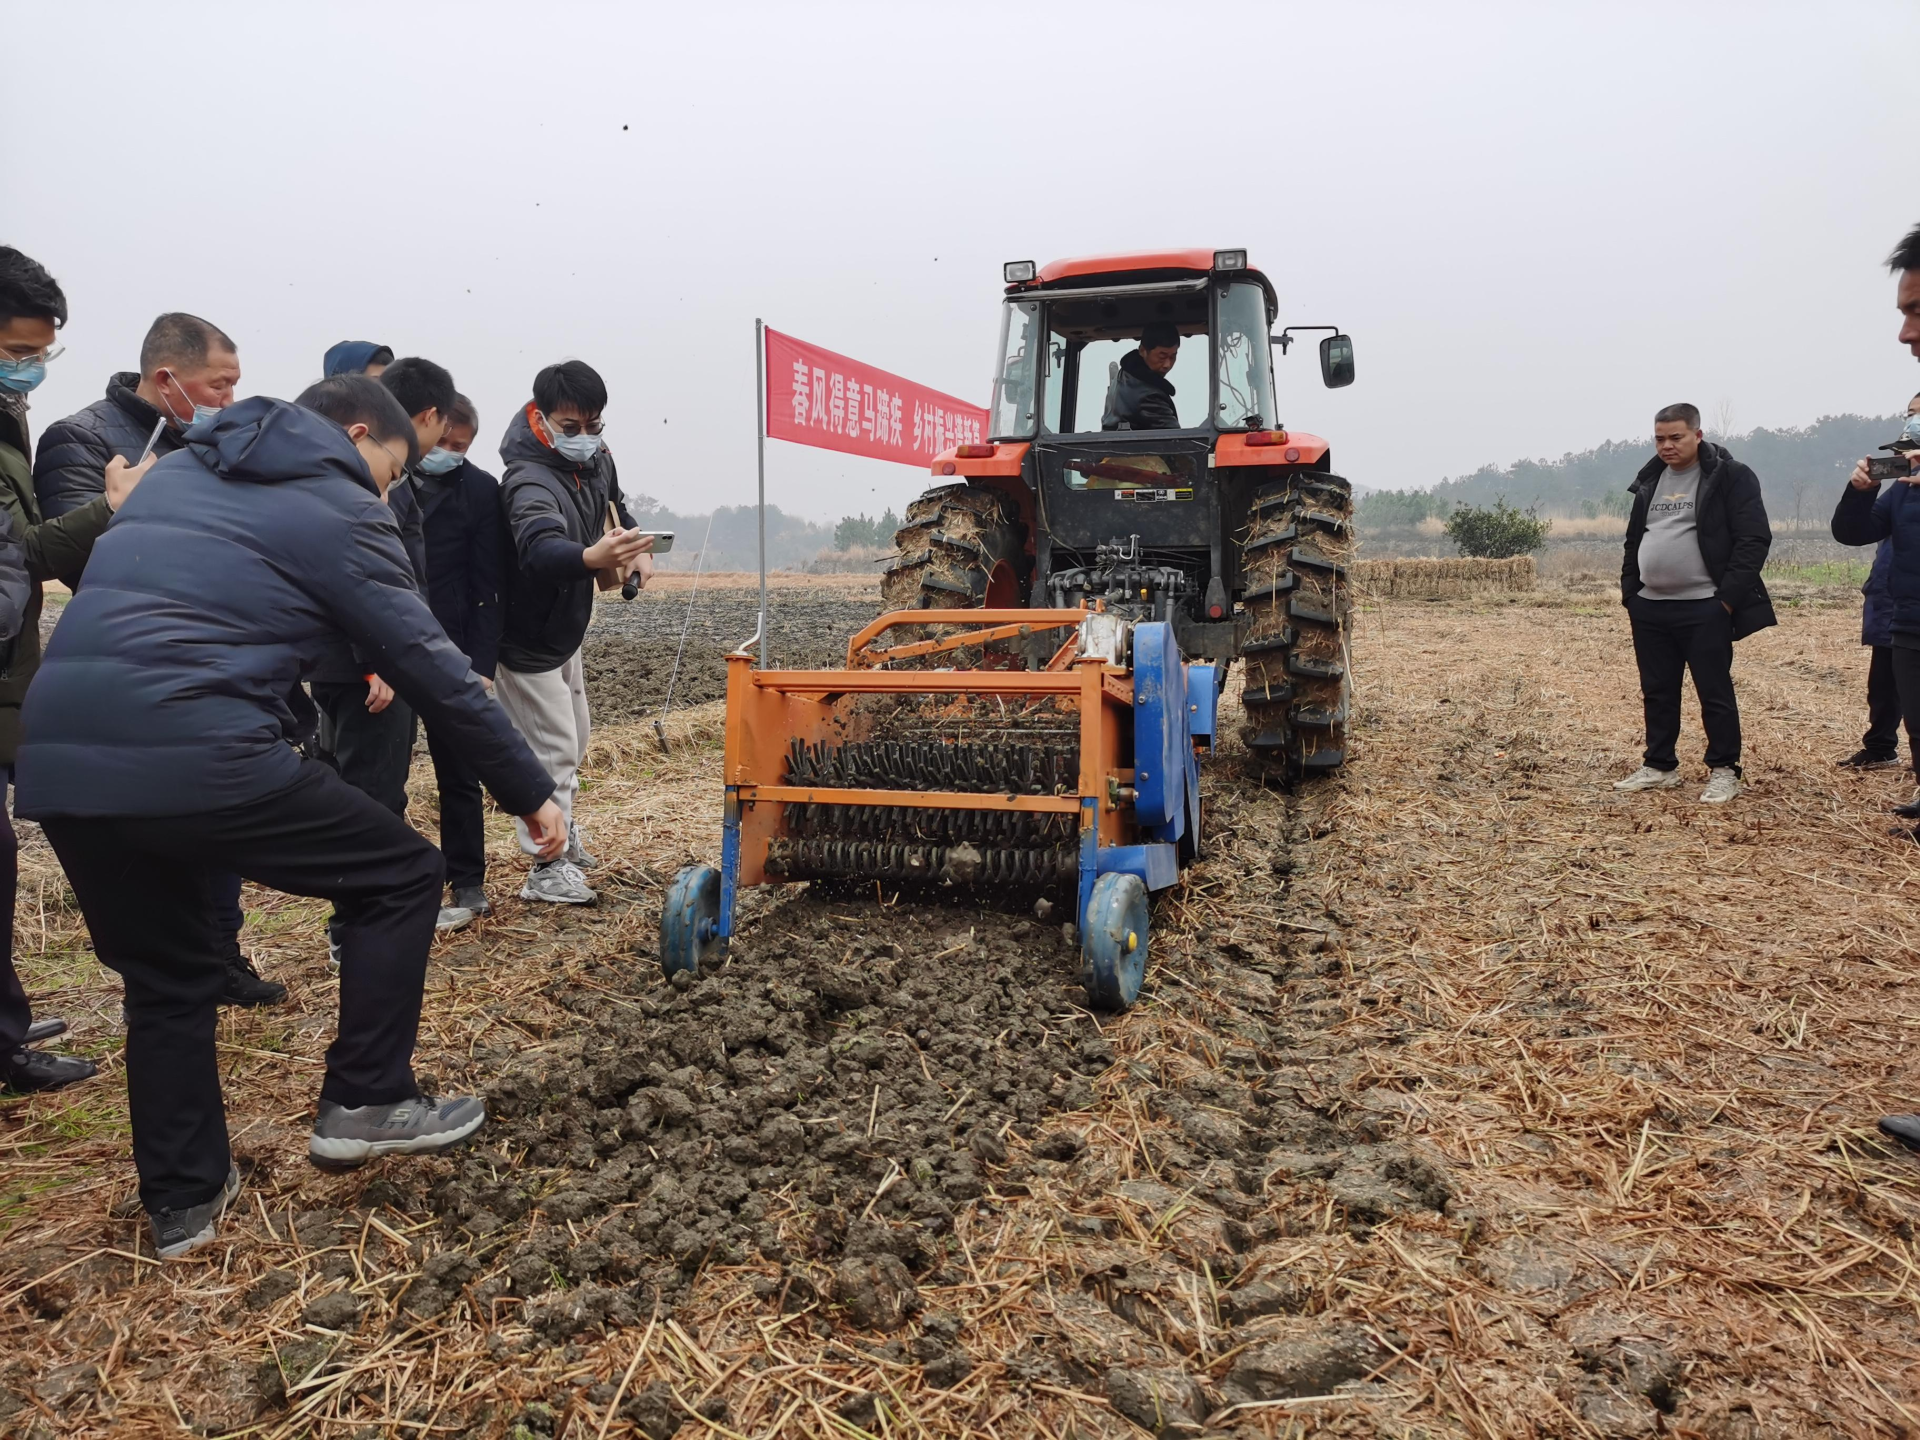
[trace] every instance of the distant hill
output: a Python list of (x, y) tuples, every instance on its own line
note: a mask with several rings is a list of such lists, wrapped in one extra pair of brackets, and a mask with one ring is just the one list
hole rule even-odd
[[(1485, 505), (1502, 498), (1520, 508), (1536, 507), (1543, 513), (1592, 516), (1627, 513), (1627, 486), (1653, 453), (1650, 438), (1607, 442), (1591, 450), (1563, 455), (1559, 460), (1522, 460), (1505, 467), (1488, 465), (1468, 475), (1447, 478), (1426, 490), (1372, 491), (1358, 502), (1361, 527), (1374, 529), (1413, 524), (1430, 516), (1445, 516), (1458, 504)], [(1770, 516), (1777, 521), (1817, 522), (1829, 515), (1840, 487), (1857, 460), (1897, 436), (1903, 417), (1850, 415), (1826, 416), (1803, 428), (1759, 429), (1725, 438), (1709, 434), (1759, 475)]]

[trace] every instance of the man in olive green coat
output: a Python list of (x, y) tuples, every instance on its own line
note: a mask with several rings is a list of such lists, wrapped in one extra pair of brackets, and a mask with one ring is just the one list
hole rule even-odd
[(66, 298), (43, 267), (13, 248), (0, 246), (0, 503), (24, 549), (29, 588), (19, 630), (0, 669), (0, 921), (4, 923), (4, 951), (0, 951), (0, 1087), (20, 1091), (53, 1089), (93, 1075), (92, 1062), (30, 1048), (30, 1041), (61, 1032), (60, 1021), (34, 1026), (12, 959), (13, 916), (17, 875), (17, 844), (3, 803), (19, 743), (20, 706), (41, 659), (39, 626), (45, 579), (82, 572), (96, 538), (154, 460), (149, 456), (136, 466), (116, 457), (106, 468), (104, 494), (55, 520), (43, 521), (32, 484), (26, 396), (42, 380), (58, 328), (67, 318)]

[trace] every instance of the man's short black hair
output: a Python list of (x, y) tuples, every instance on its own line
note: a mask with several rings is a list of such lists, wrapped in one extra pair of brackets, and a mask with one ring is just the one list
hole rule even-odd
[(583, 361), (569, 360), (545, 367), (536, 375), (533, 386), (533, 397), (536, 405), (543, 414), (551, 415), (558, 407), (572, 406), (585, 416), (598, 415), (608, 404), (608, 393), (604, 382), (598, 373)]
[(479, 427), (477, 413), (472, 401), (463, 394), (456, 393), (449, 409), (446, 413), (450, 425), (466, 428), (478, 432)]
[(50, 320), (57, 329), (65, 325), (68, 317), (67, 301), (60, 286), (42, 265), (12, 247), (0, 246), (0, 324), (8, 323), (17, 317)]
[(1890, 271), (1897, 272), (1920, 270), (1920, 224), (1916, 224), (1904, 237), (1888, 257), (1887, 262)]
[(184, 312), (169, 312), (158, 316), (150, 326), (141, 346), (139, 361), (141, 376), (152, 376), (159, 368), (171, 366), (200, 367), (206, 365), (210, 354), (219, 351), (237, 354), (237, 346), (222, 330), (201, 318)]
[(1701, 426), (1701, 413), (1696, 406), (1684, 402), (1665, 406), (1657, 412), (1654, 418), (1654, 424), (1679, 422), (1684, 424), (1691, 430), (1699, 430)]
[(405, 442), (410, 466), (419, 460), (418, 440), (411, 417), (391, 391), (378, 379), (357, 374), (334, 377), (317, 382), (300, 394), (295, 403), (336, 422), (344, 429), (354, 424), (364, 424), (376, 442), (386, 445), (397, 440)]
[(1140, 347), (1143, 351), (1164, 348), (1178, 348), (1182, 340), (1177, 327), (1168, 322), (1153, 322), (1144, 327), (1140, 341)]
[(398, 401), (409, 416), (416, 416), (435, 409), (444, 417), (450, 412), (457, 392), (451, 374), (438, 364), (419, 357), (408, 356), (393, 361), (377, 379)]

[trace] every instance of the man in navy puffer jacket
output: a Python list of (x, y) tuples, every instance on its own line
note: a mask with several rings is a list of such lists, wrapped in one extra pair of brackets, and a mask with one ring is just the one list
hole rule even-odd
[(410, 418), (378, 381), (354, 376), (320, 382), (293, 404), (252, 397), (189, 429), (185, 448), (155, 465), (161, 480), (136, 492), (95, 545), (81, 589), (69, 604), (23, 707), (16, 813), (39, 820), (71, 881), (101, 961), (125, 977), (128, 1026), (126, 1058), (135, 1161), (158, 1252), (168, 1258), (209, 1242), (239, 1183), (228, 1150), (215, 1048), (215, 1008), (223, 982), (212, 886), (227, 871), (288, 893), (331, 898), (343, 924), (340, 1010), (308, 1153), (323, 1168), (353, 1167), (378, 1154), (432, 1152), (467, 1139), (485, 1120), (480, 1101), (420, 1096), (410, 1064), (444, 871), (438, 852), (402, 819), (292, 747), (312, 719), (298, 682), (336, 646), (352, 644), (468, 761), (490, 790), (554, 854), (566, 843), (550, 780), (435, 620), (417, 589), (384, 493), (418, 451)]

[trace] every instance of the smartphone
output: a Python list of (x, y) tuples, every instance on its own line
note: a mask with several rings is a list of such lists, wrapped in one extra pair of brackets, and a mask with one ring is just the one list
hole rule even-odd
[(135, 464), (144, 463), (153, 452), (155, 446), (166, 424), (166, 420), (163, 416), (156, 424), (144, 448)]
[(654, 541), (651, 553), (655, 555), (660, 555), (671, 551), (676, 532), (638, 531), (636, 533), (652, 537)]
[(1892, 479), (1908, 479), (1912, 473), (1911, 459), (1905, 453), (1884, 457), (1868, 457), (1867, 468), (1869, 478), (1876, 481), (1882, 481)]

